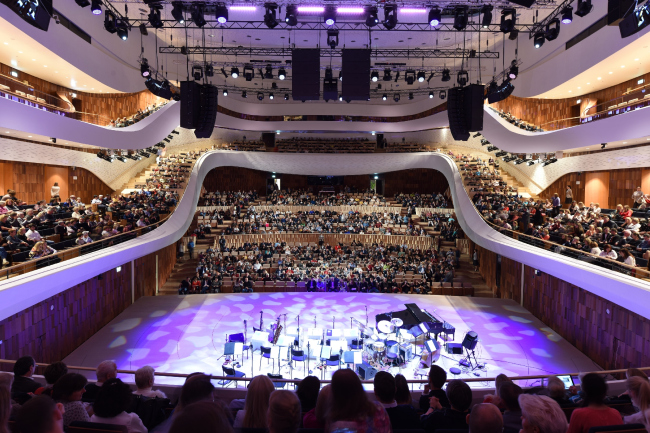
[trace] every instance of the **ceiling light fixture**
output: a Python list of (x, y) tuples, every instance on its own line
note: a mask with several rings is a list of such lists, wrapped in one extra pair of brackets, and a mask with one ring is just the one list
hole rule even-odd
[(456, 30), (461, 31), (465, 29), (467, 25), (468, 21), (468, 12), (467, 7), (463, 6), (459, 6), (455, 8), (454, 15), (454, 22), (453, 26)]
[(429, 11), (428, 20), (430, 26), (435, 27), (441, 24), (441, 12), (439, 8), (435, 7)]
[(228, 90), (226, 89), (224, 89), (222, 94), (224, 95), (222, 96), (228, 96)]
[(384, 101), (388, 100), (387, 99), (387, 94), (383, 94), (382, 99)]
[(572, 14), (573, 8), (570, 6), (566, 6), (562, 11), (562, 24), (569, 24), (572, 22), (573, 18)]
[(298, 22), (296, 14), (296, 6), (294, 5), (287, 5), (286, 8), (285, 23), (290, 26), (296, 26)]
[(204, 27), (207, 23), (204, 17), (204, 3), (193, 3), (191, 7), (191, 12), (190, 10), (192, 20), (196, 26), (200, 28)]
[(100, 15), (102, 12), (101, 5), (101, 1), (99, 0), (92, 0), (91, 3), (91, 10), (93, 15)]
[(534, 36), (534, 46), (537, 50), (538, 49), (542, 47), (545, 41), (545, 34), (542, 32), (536, 32)]
[(329, 6), (325, 8), (323, 19), (324, 19), (324, 23), (329, 26), (333, 26), (336, 22), (336, 10), (333, 6)]
[(493, 6), (491, 5), (485, 5), (481, 8), (481, 12), (483, 15), (482, 20), (482, 24), (481, 24), (483, 28), (487, 28), (491, 25), (493, 14), (492, 16)]
[(372, 71), (371, 74), (371, 81), (373, 82), (377, 82), (379, 77), (379, 75), (377, 71)]
[(124, 41), (128, 40), (128, 27), (126, 23), (126, 22), (121, 19), (116, 22), (116, 27), (118, 36)]
[(432, 91), (429, 92), (429, 97), (430, 99), (434, 98), (434, 92)]
[(148, 15), (148, 20), (152, 27), (157, 29), (160, 28), (164, 27), (164, 23), (162, 22), (161, 15), (161, 11), (160, 9), (152, 6)]
[(258, 92), (257, 97), (258, 100), (262, 101), (264, 98), (264, 94), (262, 92)]
[(384, 18), (383, 25), (387, 30), (391, 30), (395, 28), (398, 22), (397, 13), (397, 4), (386, 4), (384, 7)]
[(591, 0), (578, 0), (576, 11), (576, 15), (582, 17), (586, 16), (588, 14), (593, 10), (593, 6), (591, 2)]
[(513, 31), (515, 27), (516, 21), (516, 10), (511, 8), (506, 8), (501, 11), (500, 31), (505, 34), (505, 33), (509, 33)]
[(219, 3), (216, 7), (215, 12), (215, 16), (219, 24), (226, 24), (228, 20), (228, 10), (225, 5)]
[(235, 79), (239, 77), (239, 69), (236, 67), (232, 67), (231, 70), (231, 77)]
[(423, 83), (425, 79), (425, 72), (423, 71), (419, 71), (417, 74), (417, 78), (418, 82)]
[(545, 36), (546, 40), (551, 41), (555, 40), (559, 35), (560, 31), (560, 24), (559, 19), (556, 18), (552, 20), (546, 25), (546, 29)]
[(264, 5), (265, 9), (264, 22), (267, 27), (271, 29), (275, 28), (279, 23), (276, 15), (276, 11), (278, 6), (274, 3), (267, 3)]
[(142, 59), (141, 68), (141, 73), (142, 77), (147, 77), (150, 75), (150, 71), (147, 59), (145, 58)]
[(175, 1), (173, 2), (172, 3), (172, 13), (171, 11), (172, 16), (178, 23), (183, 24), (184, 24), (185, 20), (184, 21), (183, 7), (183, 3), (179, 1)]
[(370, 27), (374, 27), (375, 26), (379, 23), (378, 12), (377, 7), (373, 6), (371, 6), (366, 8), (366, 26)]
[(280, 80), (284, 80), (286, 77), (286, 72), (284, 68), (280, 68), (278, 71), (278, 77)]

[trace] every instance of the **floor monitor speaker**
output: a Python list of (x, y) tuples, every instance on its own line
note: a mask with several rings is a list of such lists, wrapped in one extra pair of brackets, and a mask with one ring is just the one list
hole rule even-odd
[(371, 366), (368, 363), (364, 362), (363, 363), (358, 365), (357, 368), (357, 372), (362, 380), (373, 380), (377, 372), (377, 369)]

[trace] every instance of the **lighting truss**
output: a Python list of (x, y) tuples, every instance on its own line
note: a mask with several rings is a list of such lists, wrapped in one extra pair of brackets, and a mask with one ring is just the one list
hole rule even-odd
[[(558, 4), (554, 11), (547, 16), (542, 20), (532, 25), (530, 31), (529, 35), (529, 39), (532, 39), (537, 32), (545, 32), (547, 24), (549, 24), (553, 19), (558, 18), (561, 14), (563, 9), (572, 4), (573, 0), (565, 0)], [(516, 26), (517, 28), (521, 26)]]
[[(261, 48), (200, 46), (182, 47), (169, 46), (165, 47), (159, 47), (159, 53), (164, 54), (210, 55), (231, 56), (243, 56), (247, 55), (254, 56), (277, 57), (290, 57), (292, 54), (292, 48)], [(465, 58), (469, 57), (470, 50), (443, 49), (373, 49), (371, 55), (375, 57), (402, 58)], [(333, 49), (329, 48), (321, 47), (321, 56), (336, 57), (342, 57), (342, 49), (338, 48)], [(492, 59), (496, 59), (500, 58), (499, 52), (485, 51), (476, 54), (475, 58)]]

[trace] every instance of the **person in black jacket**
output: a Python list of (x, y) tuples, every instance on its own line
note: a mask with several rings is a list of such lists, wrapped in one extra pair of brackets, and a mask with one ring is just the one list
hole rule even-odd
[(447, 380), (447, 374), (445, 370), (439, 366), (435, 364), (431, 366), (428, 378), (429, 382), (425, 387), (424, 391), (419, 401), (420, 410), (426, 412), (430, 407), (429, 402), (431, 397), (437, 397), (442, 407), (449, 408), (450, 406), (445, 392), (442, 388)]
[(12, 399), (13, 399), (20, 404), (23, 404), (31, 398), (30, 394), (33, 394), (36, 390), (42, 386), (31, 378), (35, 369), (35, 360), (30, 356), (23, 356), (16, 361), (13, 368), (14, 378), (11, 389)]
[(450, 404), (450, 408), (443, 408), (436, 397), (431, 397), (429, 410), (421, 417), (421, 427), (428, 433), (434, 432), (439, 429), (457, 429), (468, 430), (467, 417), (472, 401), (472, 392), (469, 386), (461, 380), (452, 380), (447, 384), (446, 394)]
[(391, 425), (393, 430), (402, 429), (418, 429), (420, 421), (418, 414), (411, 405), (398, 405), (395, 400), (396, 388), (395, 378), (389, 372), (379, 371), (374, 378), (374, 392), (377, 399), (386, 411), (390, 419)]

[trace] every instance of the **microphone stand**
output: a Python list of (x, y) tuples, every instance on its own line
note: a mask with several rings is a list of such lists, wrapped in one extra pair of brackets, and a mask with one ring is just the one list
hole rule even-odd
[(312, 372), (309, 367), (310, 349), (310, 341), (308, 338), (308, 342), (307, 347), (308, 348), (307, 355), (307, 368), (308, 374), (311, 374)]

